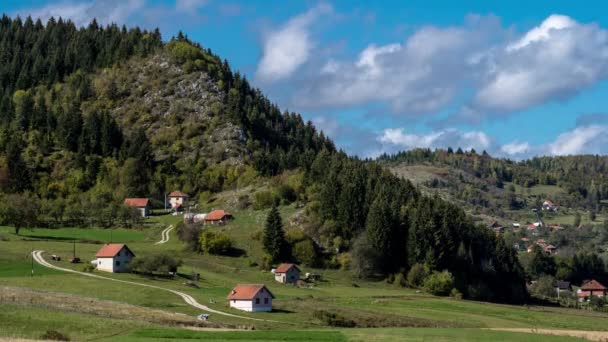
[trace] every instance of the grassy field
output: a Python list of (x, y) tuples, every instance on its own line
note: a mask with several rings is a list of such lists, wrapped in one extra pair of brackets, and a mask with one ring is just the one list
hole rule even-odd
[[(287, 339), (346, 341), (387, 340), (476, 340), (537, 341), (541, 337), (530, 334), (484, 330), (483, 328), (542, 328), (588, 330), (608, 330), (608, 315), (555, 308), (511, 306), (440, 298), (380, 282), (362, 281), (343, 271), (304, 268), (303, 272), (320, 273), (323, 279), (307, 288), (300, 288), (274, 283), (272, 273), (262, 271), (254, 264), (262, 259), (261, 244), (255, 237), (262, 227), (267, 211), (235, 210), (235, 220), (228, 225), (208, 229), (221, 229), (235, 241), (235, 246), (244, 252), (238, 257), (199, 255), (185, 251), (173, 231), (169, 243), (154, 246), (163, 228), (178, 221), (182, 217), (160, 216), (150, 218), (142, 230), (115, 229), (112, 233), (112, 241), (127, 242), (137, 257), (164, 252), (184, 260), (181, 274), (200, 273), (200, 290), (185, 286), (185, 278), (163, 279), (150, 279), (131, 274), (101, 274), (119, 279), (145, 283), (186, 292), (198, 301), (215, 309), (244, 316), (269, 319), (277, 322), (260, 322), (212, 314), (210, 321), (235, 326), (255, 327), (257, 331), (227, 332), (213, 332), (187, 331), (149, 322), (122, 320), (115, 324), (116, 319), (53, 309), (11, 304), (0, 319), (0, 336), (36, 338), (49, 329), (56, 329), (79, 341), (82, 332), (91, 331), (91, 336), (110, 339), (120, 335), (122, 340), (158, 340), (203, 338), (207, 340), (250, 340), (281, 341)], [(32, 277), (30, 250), (44, 250), (48, 262), (50, 253), (69, 258), (75, 241), (77, 254), (86, 263), (93, 258), (109, 230), (96, 228), (84, 229), (69, 228), (24, 230), (19, 237), (6, 227), (0, 227), (0, 235), (9, 240), (0, 242), (0, 285), (49, 291), (118, 302), (185, 315), (192, 317), (202, 312), (189, 306), (179, 297), (166, 291), (102, 280), (51, 270), (35, 264)], [(277, 297), (274, 302), (275, 312), (254, 314), (241, 312), (229, 308), (225, 296), (236, 283), (265, 283)], [(358, 329), (331, 329), (314, 315), (317, 309), (333, 312), (356, 322)], [(290, 206), (281, 208), (287, 226), (296, 209)], [(58, 266), (82, 270), (84, 264), (71, 264), (66, 261), (54, 262)], [(542, 336), (542, 340), (570, 341), (571, 338)], [(33, 317), (31, 324), (27, 317)]]

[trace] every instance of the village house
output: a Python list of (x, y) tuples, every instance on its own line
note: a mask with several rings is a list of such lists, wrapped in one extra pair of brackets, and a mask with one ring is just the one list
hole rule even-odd
[(137, 209), (144, 218), (149, 217), (152, 209), (151, 202), (148, 198), (126, 198), (124, 201), (124, 205), (131, 208), (136, 209)]
[(596, 280), (591, 280), (584, 283), (577, 292), (578, 297), (580, 302), (584, 302), (589, 301), (592, 296), (600, 297), (604, 297), (608, 291), (608, 288), (607, 288)]
[(550, 244), (544, 247), (545, 254), (546, 253), (550, 255), (551, 255), (555, 253), (556, 247), (554, 245)]
[(267, 288), (264, 284), (259, 284), (251, 285), (237, 284), (231, 291), (227, 297), (230, 307), (240, 310), (251, 312), (268, 312), (272, 311), (272, 301), (275, 297)]
[(232, 219), (233, 217), (229, 212), (222, 210), (213, 210), (204, 217), (204, 224), (224, 224), (228, 221)]
[(554, 204), (551, 200), (547, 200), (543, 202), (542, 206), (542, 210), (545, 211), (550, 211), (554, 212), (558, 210), (558, 206)]
[(290, 283), (295, 285), (300, 278), (300, 269), (295, 264), (287, 263), (281, 263), (276, 269), (274, 274), (276, 281), (285, 284)]
[(171, 207), (172, 210), (177, 211), (182, 211), (184, 206), (189, 197), (190, 196), (180, 191), (172, 191), (168, 196)]
[(98, 270), (103, 271), (116, 273), (119, 272), (128, 272), (129, 270), (128, 265), (135, 255), (125, 244), (107, 244), (99, 250), (96, 255), (97, 259), (92, 262)]

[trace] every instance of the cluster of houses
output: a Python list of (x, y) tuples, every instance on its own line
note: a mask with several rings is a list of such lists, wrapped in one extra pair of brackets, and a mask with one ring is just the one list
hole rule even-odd
[[(241, 310), (251, 312), (265, 312), (272, 311), (272, 301), (275, 297), (269, 289), (263, 284), (237, 284), (230, 292), (227, 297), (230, 307)], [(100, 271), (115, 273), (128, 272), (129, 268), (128, 264), (131, 262), (135, 255), (127, 245), (114, 243), (115, 244), (105, 244), (95, 255), (96, 258), (90, 262)], [(300, 275), (301, 271), (297, 265), (290, 263), (282, 263), (277, 268), (272, 270), (276, 281), (283, 284), (296, 284), (301, 279)], [(320, 279), (318, 275), (306, 273), (306, 277), (312, 279)]]
[(525, 238), (521, 238), (522, 243), (526, 244), (527, 246), (527, 252), (530, 253), (533, 251), (536, 246), (538, 246), (543, 249), (544, 252), (550, 255), (555, 253), (556, 249), (555, 245), (550, 244), (546, 244), (548, 243), (543, 239), (537, 239), (534, 243), (530, 243), (530, 239), (523, 237)]
[[(593, 280), (587, 280), (583, 282), (579, 289), (577, 289), (576, 294), (578, 301), (582, 303), (590, 301), (592, 297), (605, 298), (608, 293), (608, 288), (596, 280), (592, 279)], [(554, 286), (557, 293), (558, 298), (564, 293), (571, 293), (573, 289), (571, 282), (558, 280)]]
[[(151, 215), (152, 208), (152, 204), (150, 198), (126, 198), (124, 201), (124, 205), (139, 211), (141, 213), (142, 217), (146, 218)], [(184, 211), (184, 207), (190, 196), (180, 191), (173, 191), (167, 196), (170, 206), (171, 211), (175, 213), (182, 212)]]

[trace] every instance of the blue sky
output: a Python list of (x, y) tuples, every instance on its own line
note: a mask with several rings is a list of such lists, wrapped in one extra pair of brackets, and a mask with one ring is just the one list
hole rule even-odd
[(608, 111), (605, 98), (608, 93), (608, 16), (608, 1), (590, 1), (581, 6), (571, 1), (538, 0), (534, 1), (378, 1), (249, 1), (189, 0), (31, 0), (7, 1), (0, 3), (0, 10), (11, 15), (43, 17), (62, 16), (82, 25), (96, 17), (100, 22), (142, 26), (148, 28), (160, 27), (165, 40), (182, 30), (192, 39), (215, 51), (283, 108), (298, 112), (328, 134), (347, 152), (365, 157), (417, 147), (459, 147), (487, 151), (495, 155), (519, 159), (537, 155), (608, 154)]

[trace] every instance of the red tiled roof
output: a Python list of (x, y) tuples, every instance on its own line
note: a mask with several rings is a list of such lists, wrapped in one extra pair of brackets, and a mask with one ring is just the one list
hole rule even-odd
[(99, 250), (96, 255), (96, 257), (107, 258), (111, 258), (115, 256), (124, 248), (126, 248), (134, 255), (130, 249), (124, 244), (107, 244)]
[(167, 196), (170, 197), (188, 197), (189, 199), (189, 195), (180, 191), (173, 191)]
[(146, 207), (150, 204), (150, 200), (147, 198), (126, 198), (124, 201), (124, 205), (131, 207)]
[(590, 280), (581, 286), (581, 291), (596, 291), (607, 290), (608, 288), (607, 288), (596, 280)]
[(213, 210), (205, 217), (205, 221), (218, 221), (222, 219), (226, 216), (230, 216), (231, 214), (223, 210)]
[(227, 297), (227, 299), (236, 300), (250, 300), (254, 298), (260, 290), (264, 289), (270, 294), (272, 298), (275, 298), (273, 294), (267, 289), (265, 285), (261, 284), (239, 284), (235, 286)]
[(525, 238), (521, 238), (521, 241), (527, 242), (530, 240), (528, 238), (524, 237)]
[(299, 268), (297, 266), (297, 265), (290, 263), (282, 263), (276, 268), (275, 273), (285, 273), (289, 271), (292, 267), (295, 267), (299, 272)]

